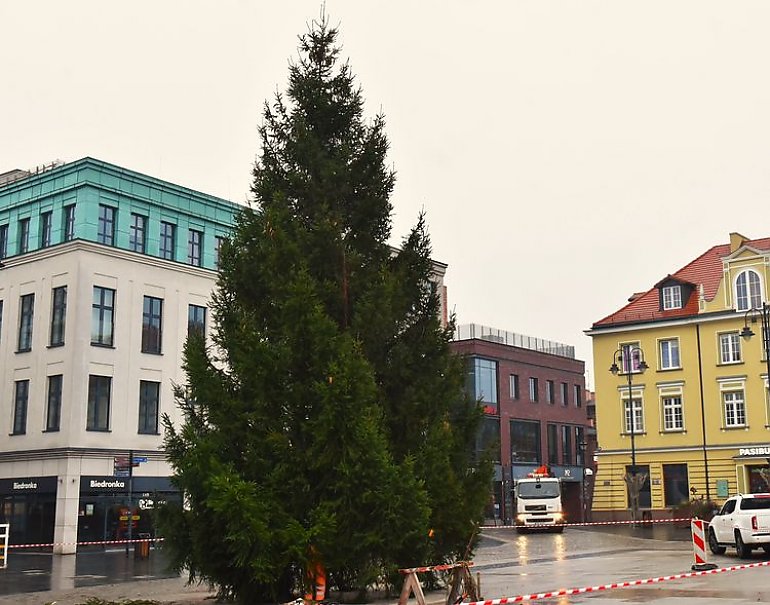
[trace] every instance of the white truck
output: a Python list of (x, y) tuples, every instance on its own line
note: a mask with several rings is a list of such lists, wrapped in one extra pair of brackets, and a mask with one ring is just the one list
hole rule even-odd
[(559, 533), (563, 532), (565, 520), (562, 503), (562, 493), (560, 479), (552, 477), (531, 476), (517, 481), (514, 488), (516, 507), (515, 525), (518, 533), (522, 533), (531, 529), (551, 530)]
[(710, 550), (715, 554), (723, 554), (728, 546), (734, 546), (739, 558), (748, 558), (754, 548), (762, 547), (766, 553), (770, 553), (770, 493), (737, 495), (728, 499), (709, 524), (708, 539)]

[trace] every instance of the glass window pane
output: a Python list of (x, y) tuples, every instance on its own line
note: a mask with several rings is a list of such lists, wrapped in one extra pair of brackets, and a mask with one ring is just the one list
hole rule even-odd
[(510, 420), (510, 427), (511, 449), (511, 462), (528, 462), (540, 464), (541, 460), (540, 441), (540, 421)]
[(87, 430), (104, 431), (109, 430), (111, 385), (111, 377), (92, 375), (89, 378), (88, 408), (87, 411)]

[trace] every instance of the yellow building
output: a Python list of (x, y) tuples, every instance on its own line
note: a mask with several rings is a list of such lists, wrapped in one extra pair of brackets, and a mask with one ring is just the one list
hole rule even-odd
[[(732, 232), (729, 244), (717, 245), (641, 294), (635, 294), (622, 309), (596, 322), (587, 333), (593, 338), (598, 446), (593, 511), (595, 520), (629, 518), (629, 500), (625, 480), (635, 458), (637, 473), (649, 477), (641, 489), (639, 504), (644, 516), (661, 519), (677, 513), (677, 507), (694, 497), (723, 502), (728, 495), (770, 490), (760, 471), (770, 463), (770, 403), (768, 399), (768, 343), (763, 342), (763, 324), (770, 312), (770, 263), (770, 238), (752, 240)], [(614, 363), (615, 373), (608, 371)]]

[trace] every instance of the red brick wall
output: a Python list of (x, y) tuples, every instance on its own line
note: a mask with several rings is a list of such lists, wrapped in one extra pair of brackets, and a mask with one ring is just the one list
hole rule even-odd
[[(451, 347), (457, 354), (481, 357), (497, 361), (498, 369), (498, 407), (500, 419), (501, 461), (503, 465), (510, 465), (510, 419), (540, 420), (541, 433), (541, 460), (548, 462), (547, 441), (547, 423), (582, 425), (586, 431), (589, 425), (586, 413), (585, 384), (585, 363), (580, 360), (571, 359), (479, 339), (452, 342)], [(519, 375), (519, 400), (512, 400), (508, 379), (511, 374)], [(538, 377), (539, 402), (531, 402), (529, 395), (529, 377)], [(546, 403), (546, 380), (554, 380), (555, 404)], [(568, 384), (569, 405), (561, 405), (561, 382)], [(576, 407), (574, 398), (575, 392), (574, 384), (579, 386), (581, 397), (581, 407)], [(573, 454), (572, 465), (576, 464), (576, 446), (573, 435)], [(587, 464), (591, 461), (591, 452), (586, 452)]]

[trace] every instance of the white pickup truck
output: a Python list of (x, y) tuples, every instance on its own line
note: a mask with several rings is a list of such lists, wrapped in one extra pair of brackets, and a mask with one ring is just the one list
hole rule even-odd
[(737, 495), (728, 499), (717, 514), (713, 518), (709, 525), (708, 538), (710, 550), (715, 554), (723, 554), (728, 546), (735, 546), (738, 557), (746, 559), (750, 556), (752, 549), (760, 547), (770, 554), (770, 493)]

